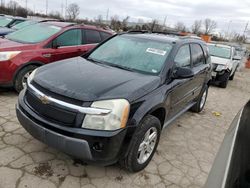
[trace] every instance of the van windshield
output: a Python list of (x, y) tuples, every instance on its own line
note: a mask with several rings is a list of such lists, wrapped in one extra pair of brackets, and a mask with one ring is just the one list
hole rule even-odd
[(33, 25), (26, 27), (22, 29), (12, 33), (6, 36), (7, 39), (18, 42), (23, 43), (38, 43), (48, 39), (50, 37), (59, 32), (62, 28), (60, 27), (55, 26), (47, 24), (41, 23)]
[(153, 40), (146, 38), (129, 35), (121, 35), (113, 38), (104, 43), (89, 55), (88, 59), (94, 61), (123, 69), (126, 69), (130, 71), (134, 71), (149, 74), (155, 75), (159, 74), (162, 69), (169, 54), (172, 48), (172, 43), (162, 42), (157, 40)]
[(212, 45), (208, 45), (209, 51), (211, 56), (214, 56), (222, 58), (230, 59), (231, 57), (231, 52), (230, 48), (228, 48), (220, 46)]

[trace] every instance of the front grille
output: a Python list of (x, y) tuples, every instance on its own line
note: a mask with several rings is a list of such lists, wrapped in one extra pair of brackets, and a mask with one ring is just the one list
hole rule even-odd
[(76, 112), (72, 112), (49, 104), (44, 104), (33, 94), (28, 90), (27, 90), (25, 98), (25, 101), (30, 108), (39, 115), (40, 115), (44, 118), (50, 121), (57, 123), (61, 125), (70, 126), (74, 126), (77, 115), (77, 113)]

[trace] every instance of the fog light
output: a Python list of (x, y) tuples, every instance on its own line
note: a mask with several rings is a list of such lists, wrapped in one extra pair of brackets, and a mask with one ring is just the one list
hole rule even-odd
[(101, 152), (102, 151), (104, 147), (103, 143), (99, 142), (95, 142), (93, 145), (93, 149), (96, 151)]

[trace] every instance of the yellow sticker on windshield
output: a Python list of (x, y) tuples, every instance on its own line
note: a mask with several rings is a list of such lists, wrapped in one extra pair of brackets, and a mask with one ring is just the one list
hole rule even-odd
[(166, 55), (166, 51), (158, 49), (152, 48), (147, 48), (146, 52), (151, 53), (158, 55), (165, 56)]

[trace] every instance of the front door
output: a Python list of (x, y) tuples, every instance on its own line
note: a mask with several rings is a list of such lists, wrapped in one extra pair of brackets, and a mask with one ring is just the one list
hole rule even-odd
[[(194, 78), (188, 78), (184, 79), (174, 79), (171, 84), (172, 84), (172, 87), (170, 95), (170, 107), (169, 116), (170, 118), (174, 116), (184, 108), (192, 98), (193, 97), (192, 84), (192, 79)], [(184, 67), (191, 68), (191, 55), (190, 46), (187, 44), (180, 47), (174, 59), (175, 64), (173, 68), (174, 72), (176, 68), (180, 67)]]
[(57, 61), (69, 58), (76, 57), (83, 54), (83, 53), (88, 51), (88, 50), (87, 46), (83, 45), (82, 34), (82, 30), (80, 29), (73, 29), (66, 31), (56, 38), (52, 43), (53, 51), (51, 55), (51, 60), (53, 61)]

